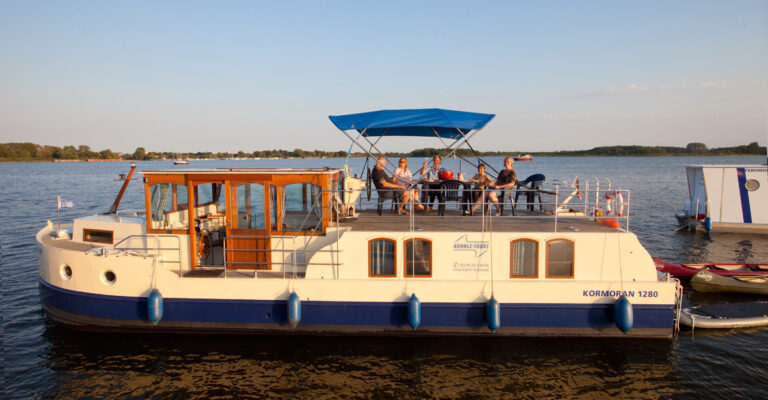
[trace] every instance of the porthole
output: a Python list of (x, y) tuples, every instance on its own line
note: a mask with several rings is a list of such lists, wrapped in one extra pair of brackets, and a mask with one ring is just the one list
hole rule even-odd
[(102, 282), (107, 285), (113, 285), (116, 281), (116, 275), (113, 271), (109, 270), (107, 270), (102, 273), (101, 278)]
[(759, 181), (758, 181), (754, 179), (750, 179), (746, 181), (744, 185), (746, 190), (750, 191), (754, 191), (759, 189), (760, 185)]
[(60, 274), (62, 278), (67, 280), (71, 279), (72, 275), (72, 270), (70, 266), (65, 264), (60, 267)]

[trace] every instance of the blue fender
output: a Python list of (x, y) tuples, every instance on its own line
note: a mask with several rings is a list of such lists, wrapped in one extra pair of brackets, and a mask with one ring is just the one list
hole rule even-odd
[(147, 299), (148, 315), (149, 320), (156, 326), (163, 316), (163, 298), (161, 294), (158, 289), (154, 288), (150, 293)]
[(493, 295), (486, 305), (486, 319), (487, 325), (492, 333), (499, 329), (500, 325), (500, 305)]
[(623, 332), (627, 332), (631, 330), (633, 326), (633, 310), (632, 305), (626, 297), (623, 294), (614, 304), (613, 308), (614, 314), (614, 318), (616, 326)]
[(415, 330), (420, 324), (421, 320), (421, 309), (420, 302), (418, 298), (414, 293), (410, 298), (408, 304), (408, 322), (411, 327)]
[(287, 316), (291, 327), (295, 328), (299, 323), (301, 319), (301, 300), (294, 290), (287, 301)]
[(711, 219), (710, 217), (706, 217), (704, 220), (704, 227), (707, 234), (708, 234), (711, 232), (712, 228), (712, 224)]

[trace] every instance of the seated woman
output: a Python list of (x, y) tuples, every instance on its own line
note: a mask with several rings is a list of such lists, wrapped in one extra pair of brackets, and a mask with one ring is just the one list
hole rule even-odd
[(472, 208), (472, 214), (476, 211), (478, 207), (482, 206), (485, 201), (489, 200), (495, 204), (497, 210), (495, 215), (500, 215), (501, 208), (498, 203), (498, 198), (495, 192), (489, 189), (495, 187), (493, 180), (485, 173), (486, 165), (481, 163), (478, 166), (478, 173), (469, 180), (475, 182), (474, 186), (476, 193), (474, 199), (475, 203)]
[(408, 167), (407, 158), (401, 157), (399, 161), (393, 177), (396, 183), (410, 189), (405, 192), (399, 212), (403, 213), (407, 215), (408, 213), (404, 206), (411, 200), (416, 204), (416, 209), (420, 211), (424, 210), (424, 206), (418, 203), (418, 190), (412, 189), (415, 185), (412, 179), (412, 174)]

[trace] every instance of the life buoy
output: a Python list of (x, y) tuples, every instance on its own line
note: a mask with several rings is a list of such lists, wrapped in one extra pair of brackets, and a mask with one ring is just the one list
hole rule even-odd
[[(623, 194), (618, 190), (606, 192), (604, 197), (606, 201), (606, 215), (610, 215), (623, 216), (624, 208), (625, 206)], [(615, 211), (614, 208), (614, 203), (615, 205)]]
[(197, 245), (197, 254), (202, 263), (208, 256), (211, 246), (210, 234), (207, 230), (203, 229), (199, 234)]

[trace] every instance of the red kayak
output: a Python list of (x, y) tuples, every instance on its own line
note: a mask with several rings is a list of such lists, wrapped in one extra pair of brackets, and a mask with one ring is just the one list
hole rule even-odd
[(689, 279), (701, 269), (707, 267), (714, 274), (722, 276), (727, 276), (768, 275), (768, 264), (742, 264), (720, 263), (694, 264), (680, 264), (670, 263), (657, 258), (653, 258), (657, 270), (661, 272), (668, 273), (675, 277)]

